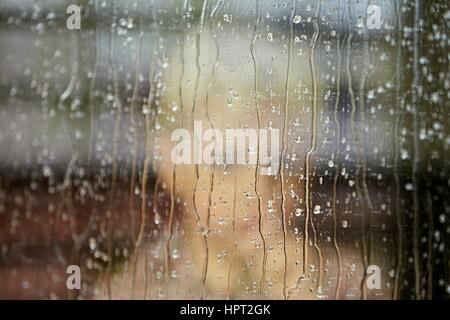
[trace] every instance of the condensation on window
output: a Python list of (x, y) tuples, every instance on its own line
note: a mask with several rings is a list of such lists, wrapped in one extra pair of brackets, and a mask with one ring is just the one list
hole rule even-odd
[[(449, 75), (448, 34), (450, 11), (448, 2), (439, 0), (122, 0), (58, 1), (2, 0), (0, 6), (0, 298), (129, 299), (448, 299), (450, 295), (450, 250)], [(179, 164), (173, 157), (177, 143), (189, 143)], [(75, 266), (81, 278), (73, 280), (69, 266)]]

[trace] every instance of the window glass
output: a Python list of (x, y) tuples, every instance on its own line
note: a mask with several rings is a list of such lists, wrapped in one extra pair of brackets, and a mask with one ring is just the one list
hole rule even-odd
[(438, 0), (120, 0), (61, 1), (5, 0), (0, 2), (0, 257), (0, 298), (147, 299), (442, 299), (450, 298), (449, 249), (449, 80), (448, 30), (450, 19), (449, 2)]

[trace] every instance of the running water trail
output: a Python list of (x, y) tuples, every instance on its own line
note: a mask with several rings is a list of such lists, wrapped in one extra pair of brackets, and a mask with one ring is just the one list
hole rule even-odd
[[(151, 134), (150, 115), (151, 105), (153, 98), (152, 87), (153, 83), (152, 78), (152, 73), (150, 69), (149, 74), (149, 91), (147, 101), (145, 116), (145, 157), (143, 167), (142, 179), (141, 184), (141, 220), (139, 232), (135, 244), (135, 256), (137, 256), (144, 234), (146, 222), (147, 193), (147, 189), (149, 173), (149, 168), (151, 160)], [(156, 201), (156, 197), (154, 200)]]
[[(350, 97), (351, 113), (350, 117), (351, 121), (350, 128), (352, 140), (352, 144), (358, 151), (358, 146), (355, 142), (356, 136), (356, 131), (355, 127), (356, 123), (356, 99), (355, 94), (353, 88), (353, 82), (351, 68), (351, 48), (353, 36), (352, 29), (354, 25), (350, 24), (350, 28), (346, 46), (347, 61), (346, 62), (346, 72), (348, 83), (348, 89)], [(364, 284), (365, 274), (367, 266), (367, 247), (365, 229), (365, 213), (363, 209), (362, 213), (361, 224), (361, 239), (362, 247), (361, 251), (363, 266), (363, 275), (360, 286), (361, 294), (361, 299), (366, 299), (366, 287)], [(359, 163), (357, 163), (355, 173), (355, 184), (356, 194), (358, 201), (357, 203), (360, 204), (362, 199), (361, 200), (360, 180), (358, 179), (360, 172)], [(352, 19), (350, 0), (348, 2), (349, 21), (353, 20)], [(359, 158), (357, 156), (357, 161)]]
[[(215, 78), (216, 69), (219, 62), (220, 53), (219, 44), (217, 40), (217, 36), (213, 34), (213, 21), (214, 15), (217, 10), (222, 2), (222, 0), (218, 0), (215, 6), (212, 10), (210, 16), (209, 30), (212, 37), (214, 41), (216, 49), (215, 61), (212, 69), (206, 92), (205, 99), (205, 104), (206, 114), (208, 122), (212, 129), (216, 129), (210, 115), (209, 104), (210, 91), (213, 85)], [(208, 195), (208, 203), (207, 214), (206, 227), (208, 231), (210, 228), (211, 208), (212, 204), (212, 196), (214, 191), (215, 171), (215, 160), (211, 166), (211, 172), (209, 177), (210, 183)], [(206, 280), (207, 275), (208, 265), (208, 257), (206, 257), (205, 265), (206, 264), (204, 276)], [(204, 9), (206, 11), (206, 3)], [(205, 23), (202, 21), (202, 25)]]
[[(132, 146), (131, 173), (129, 191), (129, 206), (131, 226), (131, 232), (133, 241), (136, 241), (135, 228), (135, 211), (134, 204), (137, 170), (137, 157), (139, 145), (138, 140), (138, 136), (136, 122), (136, 105), (139, 86), (139, 74), (141, 66), (143, 34), (142, 25), (142, 19), (139, 19), (139, 25), (140, 33), (138, 39), (138, 44), (136, 50), (136, 57), (134, 81), (133, 90), (129, 108), (130, 112), (130, 123), (133, 141)], [(137, 262), (138, 258), (136, 253), (134, 259), (134, 270), (131, 281), (131, 299), (134, 299), (135, 284), (136, 278)]]
[(135, 221), (134, 202), (136, 182), (137, 170), (137, 157), (139, 146), (139, 142), (136, 121), (136, 115), (137, 99), (139, 88), (139, 76), (141, 67), (142, 53), (143, 36), (142, 23), (143, 23), (141, 18), (139, 21), (139, 27), (140, 31), (139, 36), (137, 40), (136, 57), (133, 90), (131, 98), (129, 107), (130, 117), (130, 128), (132, 135), (132, 146), (131, 157), (132, 155), (131, 164), (131, 173), (129, 191), (129, 208), (130, 212), (132, 237), (133, 241), (135, 240), (135, 236), (134, 231)]
[[(219, 63), (220, 51), (219, 44), (217, 40), (217, 36), (213, 32), (212, 23), (213, 25), (213, 18), (215, 13), (219, 7), (223, 0), (218, 0), (210, 15), (210, 19), (209, 30), (212, 37), (214, 41), (216, 51), (215, 60), (208, 83), (208, 86), (205, 97), (205, 105), (208, 122), (212, 129), (216, 129), (210, 115), (209, 104), (210, 91), (214, 83), (215, 79), (216, 69)], [(207, 225), (208, 230), (210, 225), (211, 208), (212, 196), (214, 184), (214, 178), (215, 164), (215, 160), (212, 165), (210, 177), (210, 187), (208, 197), (208, 204)]]
[(233, 252), (231, 258), (231, 260), (228, 272), (227, 289), (227, 299), (231, 299), (232, 298), (231, 287), (231, 280), (232, 270), (237, 253), (238, 249), (237, 243), (238, 235), (235, 228), (236, 216), (237, 194), (237, 175), (238, 177), (239, 168), (237, 167), (234, 179), (234, 193), (233, 197), (232, 218), (232, 228), (234, 243)]
[(340, 166), (339, 166), (341, 147), (341, 127), (340, 122), (338, 118), (338, 113), (341, 94), (340, 88), (341, 84), (341, 59), (340, 36), (341, 21), (340, 10), (340, 0), (338, 0), (337, 8), (338, 8), (337, 38), (337, 70), (336, 93), (336, 99), (334, 111), (334, 121), (336, 129), (336, 150), (335, 163), (336, 163), (334, 180), (333, 187), (333, 244), (336, 252), (338, 269), (337, 272), (337, 281), (335, 293), (335, 299), (339, 299), (340, 295), (341, 279), (342, 258), (341, 257), (340, 248), (338, 244), (337, 229), (337, 206), (336, 202), (337, 194), (337, 185), (340, 173)]
[[(170, 205), (169, 218), (167, 230), (166, 255), (165, 259), (166, 277), (166, 287), (167, 297), (169, 297), (169, 284), (170, 279), (169, 274), (171, 266), (171, 248), (170, 248), (173, 237), (174, 215), (175, 203), (175, 199), (176, 171), (176, 164), (174, 163), (172, 167), (172, 173), (170, 193)], [(180, 45), (180, 55), (181, 73), (179, 81), (178, 93), (180, 106), (179, 117), (179, 126), (183, 128), (183, 100), (182, 83), (184, 76), (185, 69), (184, 62), (184, 30), (185, 16), (187, 1), (185, 0), (183, 3), (183, 8), (181, 12), (181, 22)]]
[[(364, 19), (363, 34), (363, 63), (364, 65), (359, 84), (359, 93), (358, 97), (360, 106), (359, 115), (359, 129), (358, 146), (359, 162), (362, 170), (361, 179), (362, 190), (364, 201), (364, 218), (362, 227), (365, 231), (368, 227), (368, 249), (366, 253), (367, 255), (365, 268), (370, 265), (373, 258), (373, 234), (372, 230), (373, 214), (373, 207), (367, 184), (367, 172), (366, 153), (364, 141), (364, 131), (366, 127), (365, 112), (365, 85), (369, 74), (370, 68), (369, 42), (366, 19)], [(365, 219), (366, 212), (368, 211), (369, 217), (368, 226), (366, 226)], [(365, 288), (366, 277), (366, 273), (364, 269), (364, 274), (362, 284)], [(367, 11), (371, 1), (367, 1), (366, 13)]]
[(310, 224), (313, 233), (313, 244), (317, 252), (319, 261), (319, 275), (317, 285), (318, 290), (322, 290), (323, 264), (323, 259), (321, 251), (317, 244), (317, 236), (315, 226), (311, 216), (311, 205), (312, 203), (310, 185), (311, 184), (310, 177), (311, 156), (314, 154), (317, 146), (317, 116), (318, 112), (317, 101), (318, 100), (317, 87), (316, 62), (315, 61), (316, 55), (315, 51), (319, 36), (320, 31), (319, 26), (319, 16), (321, 11), (322, 1), (320, 1), (317, 7), (317, 10), (314, 18), (312, 21), (314, 29), (314, 33), (311, 42), (309, 61), (311, 74), (313, 95), (312, 100), (313, 104), (312, 109), (312, 123), (311, 130), (312, 134), (311, 141), (311, 146), (306, 155), (305, 162), (305, 174), (306, 178), (305, 187), (305, 201), (306, 205), (305, 222), (304, 260), (303, 267), (303, 273), (306, 274), (306, 270), (308, 263), (308, 244), (309, 240), (308, 235), (308, 228)]
[(114, 98), (113, 103), (113, 109), (115, 112), (115, 118), (113, 132), (112, 152), (111, 187), (109, 201), (108, 217), (109, 221), (108, 234), (108, 254), (107, 277), (107, 286), (108, 298), (112, 299), (112, 293), (111, 289), (112, 281), (113, 246), (113, 242), (115, 223), (115, 214), (113, 213), (114, 205), (114, 200), (116, 196), (118, 163), (117, 159), (119, 131), (122, 114), (122, 107), (119, 95), (118, 79), (114, 53), (115, 47), (115, 38), (117, 14), (116, 9), (115, 1), (112, 0), (112, 21), (110, 30), (109, 55), (109, 62), (111, 69), (113, 85), (113, 94)]
[[(254, 191), (256, 195), (258, 203), (258, 231), (262, 241), (263, 249), (263, 254), (262, 273), (260, 283), (259, 293), (260, 299), (262, 298), (266, 275), (267, 254), (265, 238), (264, 238), (262, 230), (262, 219), (261, 200), (261, 196), (259, 190), (259, 170), (260, 154), (260, 142), (258, 138), (257, 149), (257, 161), (256, 165), (254, 179), (255, 177), (255, 184)], [(260, 5), (259, 0), (256, 0), (255, 8), (256, 20), (254, 26), (253, 34), (253, 38), (250, 47), (250, 52), (253, 64), (254, 70), (254, 103), (256, 108), (258, 127), (259, 131), (261, 127), (261, 119), (259, 102), (258, 97), (258, 76), (259, 74), (256, 59), (255, 52), (255, 48), (256, 42), (258, 38), (258, 33), (257, 33), (260, 20)]]
[[(100, 32), (97, 24), (96, 26), (93, 38), (95, 51), (94, 55), (95, 55), (94, 69), (93, 69), (90, 86), (89, 97), (90, 121), (90, 135), (89, 144), (88, 159), (88, 163), (92, 171), (93, 162), (92, 164), (94, 152), (95, 146), (95, 115), (96, 117), (95, 110), (96, 110), (95, 105), (95, 89), (97, 77), (97, 73), (99, 66), (99, 48), (97, 48), (100, 37)], [(97, 1), (94, 1), (94, 16), (97, 16)]]
[[(209, 252), (208, 241), (207, 237), (208, 237), (209, 230), (204, 227), (199, 214), (197, 205), (196, 196), (198, 186), (199, 174), (199, 166), (197, 162), (195, 165), (195, 171), (193, 191), (192, 200), (194, 212), (197, 220), (197, 223), (201, 229), (202, 236), (203, 240), (204, 252), (204, 260), (203, 264), (201, 280), (202, 288), (202, 294), (201, 296), (204, 300), (206, 293), (206, 279), (208, 268)], [(195, 114), (196, 108), (197, 98), (199, 91), (199, 85), (202, 69), (200, 64), (201, 42), (201, 37), (203, 30), (206, 11), (208, 0), (204, 0), (202, 6), (200, 21), (200, 25), (196, 37), (196, 63), (197, 75), (194, 88), (194, 95), (191, 109), (192, 123), (192, 127), (194, 132), (195, 138), (198, 141), (202, 138), (197, 136), (196, 137), (194, 128), (195, 126)], [(198, 150), (194, 150), (194, 152), (198, 152)]]
[(428, 188), (426, 194), (426, 198), (428, 217), (428, 232), (427, 239), (428, 243), (427, 252), (427, 279), (426, 300), (433, 300), (433, 260), (433, 246), (434, 228), (433, 205), (432, 197), (431, 193)]
[(403, 264), (403, 220), (401, 215), (402, 213), (400, 209), (400, 193), (399, 162), (399, 131), (400, 113), (403, 112), (403, 100), (401, 93), (403, 89), (401, 72), (402, 58), (403, 51), (402, 50), (402, 33), (403, 28), (401, 14), (402, 16), (402, 7), (399, 0), (395, 0), (397, 23), (397, 47), (396, 70), (396, 101), (397, 107), (395, 119), (393, 141), (394, 139), (394, 170), (395, 192), (395, 207), (397, 235), (397, 248), (396, 267), (394, 280), (393, 299), (399, 299), (400, 297), (399, 287), (401, 276), (401, 271)]
[[(157, 75), (155, 61), (150, 58), (149, 64), (148, 79), (149, 89), (147, 97), (147, 103), (144, 110), (145, 116), (145, 155), (143, 167), (141, 186), (141, 221), (138, 236), (135, 242), (135, 246), (134, 255), (137, 256), (140, 247), (144, 236), (145, 229), (147, 218), (147, 189), (150, 170), (151, 154), (151, 140), (152, 136), (151, 117), (153, 110), (152, 105), (154, 97), (154, 89)], [(152, 0), (150, 4), (152, 12), (153, 25), (156, 34), (156, 38), (158, 38), (158, 32), (154, 5), (154, 1)], [(157, 185), (159, 179), (156, 179), (154, 190), (153, 204), (156, 205)], [(156, 216), (157, 212), (154, 208), (153, 212)]]
[(288, 51), (287, 68), (285, 82), (284, 121), (282, 135), (282, 151), (280, 155), (280, 173), (281, 196), (282, 200), (281, 211), (281, 216), (283, 236), (283, 245), (284, 263), (283, 286), (283, 296), (286, 301), (287, 297), (287, 261), (286, 242), (286, 238), (287, 226), (286, 228), (285, 190), (284, 186), (286, 181), (285, 180), (284, 172), (285, 166), (284, 160), (286, 155), (287, 142), (286, 131), (288, 124), (289, 91), (290, 77), (292, 46), (294, 30), (293, 23), (294, 25), (294, 16), (296, 8), (296, 0), (293, 0), (289, 23)]
[(183, 88), (182, 89), (185, 72), (185, 61), (184, 57), (185, 53), (184, 43), (185, 39), (185, 32), (186, 16), (187, 4), (187, 0), (184, 0), (183, 3), (181, 22), (180, 43), (180, 61), (181, 69), (178, 87), (178, 95), (180, 106), (181, 127), (184, 127), (184, 119), (183, 115), (184, 111)]
[(420, 81), (419, 58), (419, 43), (421, 12), (420, 0), (415, 0), (414, 5), (413, 51), (413, 71), (414, 77), (412, 87), (412, 96), (413, 114), (414, 130), (413, 128), (414, 141), (413, 145), (414, 151), (413, 167), (412, 172), (413, 196), (413, 250), (414, 262), (415, 284), (415, 296), (417, 300), (421, 300), (421, 280), (420, 259), (419, 244), (420, 240), (419, 227), (418, 191), (417, 177), (417, 173), (420, 160), (419, 139), (419, 107), (418, 98)]
[[(72, 155), (66, 170), (65, 173), (63, 182), (61, 186), (61, 192), (66, 194), (61, 204), (67, 206), (70, 213), (69, 216), (69, 225), (71, 237), (74, 243), (74, 248), (73, 246), (71, 257), (73, 257), (75, 250), (80, 248), (81, 240), (84, 235), (77, 235), (75, 225), (73, 214), (73, 187), (71, 181), (72, 172), (76, 169), (76, 163), (79, 156), (78, 148), (76, 139), (72, 136), (67, 119), (70, 119), (65, 103), (69, 97), (73, 94), (77, 84), (79, 76), (79, 53), (80, 55), (79, 46), (80, 36), (78, 32), (71, 40), (73, 58), (71, 76), (68, 86), (59, 97), (58, 106), (58, 110), (62, 111), (65, 114), (61, 117), (64, 132), (70, 142), (72, 151)], [(60, 252), (60, 248), (56, 247), (58, 251), (59, 258), (58, 260), (64, 264), (62, 265), (67, 265)], [(69, 297), (72, 297), (72, 293), (69, 291)]]
[[(143, 300), (145, 300), (147, 299), (147, 295), (149, 283), (148, 266), (148, 251), (145, 251), (144, 254), (143, 272), (144, 276), (144, 293)], [(152, 296), (150, 294), (149, 299), (150, 300), (152, 300)]]

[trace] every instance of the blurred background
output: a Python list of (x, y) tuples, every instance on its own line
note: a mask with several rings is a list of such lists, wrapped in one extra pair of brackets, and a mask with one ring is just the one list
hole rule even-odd
[[(0, 0), (0, 299), (446, 299), (450, 298), (449, 109), (449, 3), (441, 0), (265, 0), (85, 0)], [(260, 175), (259, 165), (173, 165), (170, 154), (176, 143), (170, 136), (177, 127), (192, 131), (196, 119), (207, 129), (280, 129), (280, 170), (275, 176)], [(68, 265), (80, 265), (82, 283), (80, 291), (66, 288)], [(79, 31), (67, 28), (68, 6), (77, 4), (81, 10)], [(373, 266), (380, 269), (380, 286), (373, 288), (366, 284)], [(368, 12), (379, 7), (380, 25), (373, 28)]]

